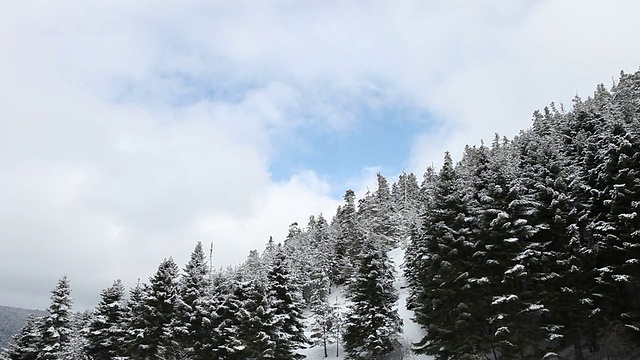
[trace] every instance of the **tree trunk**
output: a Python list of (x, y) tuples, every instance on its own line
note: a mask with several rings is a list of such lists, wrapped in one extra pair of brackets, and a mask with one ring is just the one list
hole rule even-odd
[(327, 343), (326, 338), (323, 338), (324, 354), (325, 359), (327, 356), (328, 358), (327, 347)]

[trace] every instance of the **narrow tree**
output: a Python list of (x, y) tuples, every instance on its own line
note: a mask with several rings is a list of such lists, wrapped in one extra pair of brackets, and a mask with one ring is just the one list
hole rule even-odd
[(351, 358), (381, 359), (395, 348), (398, 344), (398, 336), (401, 331), (402, 322), (396, 310), (398, 295), (393, 285), (394, 278), (393, 266), (380, 239), (370, 233), (363, 245), (363, 247), (355, 273), (349, 285), (349, 296), (352, 303), (349, 307), (343, 337), (345, 349)]
[(71, 291), (68, 279), (65, 274), (58, 282), (57, 285), (52, 291), (51, 300), (52, 302), (48, 309), (49, 315), (45, 317), (41, 325), (42, 340), (41, 351), (37, 359), (50, 360), (56, 360), (61, 359), (71, 338), (73, 329), (72, 324), (72, 304)]
[(205, 254), (201, 243), (198, 242), (184, 270), (184, 273), (181, 279), (180, 296), (176, 305), (176, 315), (173, 326), (175, 333), (175, 337), (179, 347), (187, 356), (194, 356), (198, 358), (206, 358), (207, 356), (203, 351), (203, 344), (208, 341), (209, 335), (204, 328), (204, 324), (207, 314), (206, 309), (207, 293), (209, 289), (209, 279), (208, 267)]
[(274, 340), (275, 342), (274, 357), (292, 359), (303, 357), (293, 351), (308, 343), (304, 333), (304, 326), (302, 322), (302, 302), (300, 291), (296, 288), (285, 262), (285, 255), (281, 252), (277, 252), (274, 261), (273, 266), (268, 275), (269, 296), (270, 306), (274, 316), (276, 329), (278, 331)]
[(125, 350), (122, 346), (125, 337), (126, 327), (125, 323), (128, 310), (125, 297), (125, 289), (120, 279), (114, 282), (112, 286), (102, 291), (101, 298), (89, 327), (87, 335), (88, 345), (86, 349), (87, 355), (96, 360), (106, 360), (126, 356)]
[(178, 296), (178, 267), (171, 257), (164, 260), (159, 266), (157, 272), (150, 280), (150, 285), (144, 293), (142, 301), (142, 312), (141, 317), (143, 332), (137, 351), (142, 358), (154, 358), (158, 356), (170, 356), (173, 352), (175, 343), (174, 332), (172, 326), (172, 321), (176, 313), (175, 309)]

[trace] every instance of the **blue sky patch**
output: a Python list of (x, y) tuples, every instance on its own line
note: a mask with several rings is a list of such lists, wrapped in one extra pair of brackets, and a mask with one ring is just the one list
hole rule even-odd
[(394, 105), (375, 108), (366, 107), (359, 110), (356, 116), (357, 122), (347, 130), (340, 132), (318, 131), (317, 129), (305, 128), (296, 132), (293, 139), (282, 139), (277, 145), (277, 151), (270, 165), (270, 170), (275, 181), (286, 181), (292, 175), (302, 170), (311, 170), (330, 182), (331, 189), (340, 193), (345, 190), (340, 186), (367, 167), (380, 167), (382, 174), (397, 174), (409, 165), (406, 162), (409, 157), (415, 136), (428, 130), (433, 122), (432, 117), (426, 110), (415, 107)]

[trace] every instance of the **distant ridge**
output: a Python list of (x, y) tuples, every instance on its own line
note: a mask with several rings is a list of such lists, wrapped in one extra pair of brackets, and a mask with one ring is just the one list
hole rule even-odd
[(12, 336), (18, 332), (22, 327), (30, 314), (37, 316), (42, 316), (48, 314), (42, 310), (25, 309), (16, 307), (4, 306), (0, 305), (0, 348), (6, 347), (12, 340)]

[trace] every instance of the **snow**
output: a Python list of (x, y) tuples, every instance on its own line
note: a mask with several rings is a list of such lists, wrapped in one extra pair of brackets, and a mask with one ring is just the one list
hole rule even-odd
[(516, 295), (512, 294), (509, 295), (501, 296), (494, 297), (492, 304), (493, 305), (495, 305), (511, 301), (519, 299), (518, 298)]
[[(398, 312), (403, 322), (403, 332), (400, 336), (400, 342), (405, 346), (409, 346), (413, 342), (417, 342), (422, 338), (424, 334), (420, 326), (412, 320), (413, 312), (406, 309), (406, 302), (408, 295), (408, 291), (401, 267), (404, 259), (404, 250), (399, 247), (389, 252), (389, 256), (395, 265), (395, 278), (394, 287), (399, 293)], [(341, 343), (339, 346), (339, 355), (336, 357), (336, 343), (327, 346), (328, 357), (324, 358), (324, 350), (322, 346), (314, 346), (307, 349), (299, 350), (298, 353), (306, 355), (308, 360), (337, 359), (344, 359), (344, 353)], [(329, 300), (329, 304), (336, 304), (343, 314), (347, 311), (348, 301), (345, 296), (345, 289), (342, 287), (333, 287)], [(422, 360), (433, 359), (433, 357), (423, 355), (409, 354), (404, 355), (403, 359), (410, 360)], [(305, 317), (309, 318), (310, 313), (306, 312)]]

